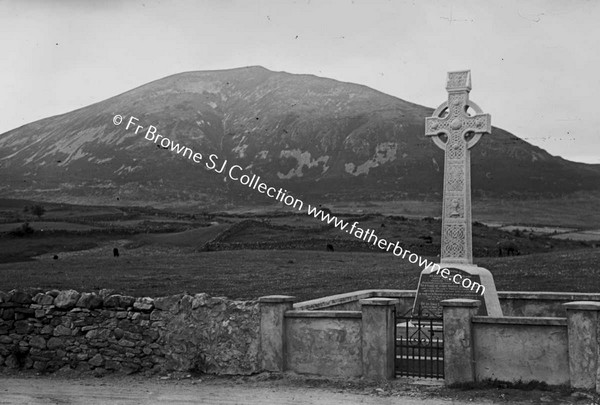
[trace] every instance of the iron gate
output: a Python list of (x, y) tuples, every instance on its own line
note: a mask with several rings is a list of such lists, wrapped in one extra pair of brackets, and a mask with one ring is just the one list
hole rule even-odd
[(426, 377), (433, 378), (444, 378), (444, 365), (443, 328), (443, 318), (430, 312), (420, 310), (414, 316), (411, 309), (400, 316), (396, 315), (395, 342), (395, 370), (396, 376)]

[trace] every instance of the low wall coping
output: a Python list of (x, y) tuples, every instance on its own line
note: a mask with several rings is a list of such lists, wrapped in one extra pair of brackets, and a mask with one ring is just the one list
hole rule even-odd
[(479, 300), (457, 298), (455, 299), (450, 299), (444, 300), (440, 303), (442, 307), (479, 307), (481, 303)]
[(269, 296), (264, 296), (259, 298), (259, 303), (281, 303), (294, 302), (297, 298), (293, 296), (279, 295), (271, 295)]
[(537, 300), (543, 299), (560, 300), (570, 301), (583, 300), (600, 301), (600, 294), (596, 293), (587, 293), (565, 292), (553, 292), (531, 291), (530, 292), (524, 291), (499, 291), (498, 295), (500, 299), (514, 299)]
[(381, 290), (371, 290), (374, 292), (374, 296), (380, 297), (397, 298), (415, 298), (417, 291), (415, 290), (394, 290), (385, 289)]
[(373, 296), (373, 290), (361, 290), (353, 292), (334, 295), (320, 298), (297, 303), (294, 306), (295, 309), (313, 309), (332, 306), (342, 304), (349, 302), (358, 301), (359, 299), (368, 298)]
[[(366, 290), (361, 290), (314, 299), (296, 303), (294, 305), (294, 309), (303, 310), (311, 310), (343, 304), (356, 301), (363, 299), (375, 297), (402, 298), (415, 298), (417, 291), (415, 290), (370, 289)], [(555, 292), (531, 291), (498, 291), (499, 300), (515, 299), (530, 300), (553, 300), (569, 302), (572, 301), (582, 301), (586, 300), (593, 301), (600, 301), (600, 293)]]
[(338, 305), (373, 297), (413, 298), (416, 296), (416, 290), (402, 290), (380, 289), (370, 289), (368, 290), (360, 290), (352, 292), (340, 294), (309, 300), (294, 304), (294, 309), (311, 309), (326, 308), (330, 306)]
[(294, 309), (311, 309), (326, 308), (335, 305), (345, 304), (351, 302), (358, 301), (362, 299), (374, 297), (412, 298), (417, 294), (417, 290), (360, 290), (342, 294), (331, 295), (327, 297), (319, 298), (312, 300), (305, 301), (294, 304)]
[(567, 312), (569, 310), (581, 310), (600, 311), (600, 302), (588, 301), (574, 301), (576, 302), (571, 302), (563, 304), (562, 305), (566, 308)]
[(523, 325), (552, 326), (567, 326), (567, 319), (559, 317), (513, 317), (511, 316), (505, 317), (475, 316), (471, 319), (473, 323), (484, 324), (500, 324)]
[(364, 306), (394, 306), (399, 303), (399, 300), (394, 298), (370, 298), (366, 299), (362, 299), (358, 302)]
[(291, 310), (285, 312), (284, 316), (287, 318), (355, 318), (359, 319), (362, 318), (362, 312), (358, 311), (321, 311), (299, 310)]

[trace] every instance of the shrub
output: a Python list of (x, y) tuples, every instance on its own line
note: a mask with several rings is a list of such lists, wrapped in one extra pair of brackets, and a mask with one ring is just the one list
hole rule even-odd
[(34, 229), (30, 226), (28, 222), (23, 223), (21, 226), (14, 229), (9, 232), (9, 235), (15, 237), (22, 237), (33, 234), (34, 233)]
[(32, 214), (37, 216), (39, 218), (46, 212), (45, 208), (41, 205), (33, 205), (30, 210)]

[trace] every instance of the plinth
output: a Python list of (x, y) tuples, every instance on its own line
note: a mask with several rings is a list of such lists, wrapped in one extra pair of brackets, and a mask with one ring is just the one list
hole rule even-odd
[[(439, 265), (442, 270), (437, 271), (437, 265), (421, 271), (417, 292), (413, 308), (413, 314), (421, 314), (425, 316), (441, 317), (442, 313), (441, 301), (458, 298), (479, 300), (481, 304), (478, 311), (478, 315), (497, 316), (503, 316), (492, 274), (488, 269), (471, 264), (464, 264), (448, 263)], [(449, 269), (447, 277), (444, 269)]]

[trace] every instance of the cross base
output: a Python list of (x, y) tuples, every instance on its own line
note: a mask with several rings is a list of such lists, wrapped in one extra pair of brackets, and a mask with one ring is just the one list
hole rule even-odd
[[(441, 316), (442, 310), (440, 302), (447, 299), (462, 298), (481, 300), (478, 315), (499, 317), (503, 317), (493, 277), (490, 271), (477, 265), (442, 262), (436, 266), (431, 266), (421, 272), (415, 300), (413, 307), (413, 314), (421, 313), (425, 316), (432, 314)], [(449, 269), (448, 275), (437, 270), (438, 265), (442, 269)], [(453, 280), (459, 281), (457, 285)]]

